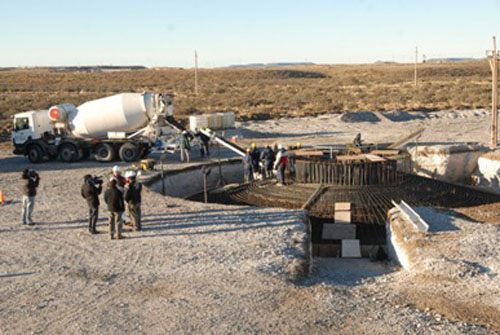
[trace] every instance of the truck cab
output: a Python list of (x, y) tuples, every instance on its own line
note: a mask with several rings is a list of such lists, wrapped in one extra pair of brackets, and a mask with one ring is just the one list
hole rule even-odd
[(31, 111), (15, 114), (13, 122), (12, 137), (14, 148), (14, 153), (19, 154), (28, 155), (31, 161), (38, 161), (42, 158), (36, 155), (43, 155), (43, 152), (39, 146), (36, 149), (30, 150), (34, 143), (43, 138), (47, 134), (52, 134), (53, 132), (52, 126), (50, 120), (47, 115), (47, 111), (41, 110), (36, 111)]
[(47, 111), (31, 111), (27, 112), (19, 113), (14, 116), (14, 122), (12, 136), (13, 141), (15, 145), (21, 145), (25, 144), (28, 140), (34, 140), (42, 138), (44, 133), (48, 132), (51, 133), (52, 131), (52, 127), (49, 119), (46, 117)]

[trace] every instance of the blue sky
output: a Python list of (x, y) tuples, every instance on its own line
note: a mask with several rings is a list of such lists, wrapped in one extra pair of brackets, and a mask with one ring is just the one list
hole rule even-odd
[(318, 63), (369, 63), (379, 60), (413, 62), (415, 46), (428, 58), (441, 57), (483, 57), (492, 44), (491, 37), (496, 34), (500, 40), (500, 0), (440, 1), (355, 0), (307, 1), (256, 0), (250, 1), (208, 0), (204, 1), (116, 0), (38, 0), (0, 0), (0, 66), (95, 65), (128, 65), (133, 64), (153, 66), (192, 67), (194, 50), (198, 50), (200, 67), (213, 67), (244, 63), (265, 62), (308, 61)]

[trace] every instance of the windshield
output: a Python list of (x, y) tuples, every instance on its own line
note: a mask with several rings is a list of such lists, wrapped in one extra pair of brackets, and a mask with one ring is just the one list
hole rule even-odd
[(29, 129), (29, 118), (25, 117), (19, 117), (21, 118), (16, 118), (14, 121), (14, 130), (19, 131), (17, 130)]

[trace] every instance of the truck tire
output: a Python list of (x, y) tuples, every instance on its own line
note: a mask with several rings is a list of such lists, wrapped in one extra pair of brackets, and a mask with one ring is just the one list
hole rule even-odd
[(139, 157), (139, 150), (137, 146), (135, 144), (131, 143), (125, 143), (120, 147), (119, 151), (119, 155), (121, 160), (127, 162), (131, 162), (136, 161)]
[(39, 145), (34, 144), (29, 147), (27, 151), (27, 156), (31, 163), (36, 163), (34, 164), (41, 162), (43, 158), (43, 151), (40, 147)]
[(95, 158), (97, 161), (104, 162), (110, 162), (115, 160), (116, 158), (116, 152), (113, 147), (113, 146), (108, 143), (101, 143), (96, 146), (95, 153)]
[(59, 159), (64, 162), (73, 162), (77, 160), (78, 158), (78, 151), (75, 145), (71, 143), (63, 143), (59, 148)]

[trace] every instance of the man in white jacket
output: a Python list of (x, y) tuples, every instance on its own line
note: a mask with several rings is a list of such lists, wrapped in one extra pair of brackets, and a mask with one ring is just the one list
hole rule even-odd
[(276, 171), (277, 181), (278, 185), (282, 186), (285, 185), (285, 171), (286, 167), (288, 164), (288, 155), (283, 146), (283, 145), (279, 144), (278, 147), (278, 151), (274, 164), (274, 168)]

